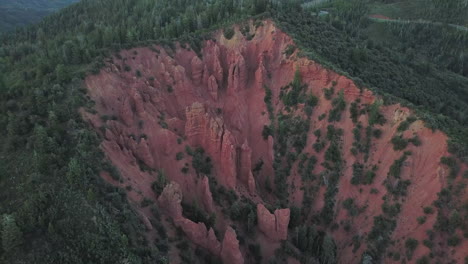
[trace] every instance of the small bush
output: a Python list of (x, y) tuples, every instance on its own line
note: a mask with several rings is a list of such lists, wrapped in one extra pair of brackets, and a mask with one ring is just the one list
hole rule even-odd
[(408, 142), (412, 143), (415, 146), (420, 146), (422, 143), (420, 139), (416, 134), (414, 137), (408, 140)]
[(262, 136), (264, 140), (267, 140), (270, 135), (273, 136), (273, 128), (272, 130), (271, 126), (264, 125), (262, 132)]
[(424, 209), (423, 210), (425, 214), (430, 214), (434, 213), (434, 209), (433, 208), (428, 206), (429, 207), (424, 207)]
[(224, 37), (229, 40), (234, 36), (235, 32), (234, 28), (231, 27), (229, 28), (224, 29)]
[(143, 208), (153, 204), (153, 201), (145, 197), (141, 202), (140, 206)]
[(405, 240), (406, 254), (410, 260), (412, 256), (414, 252), (414, 251), (418, 245), (419, 244), (418, 240), (411, 238), (409, 238)]
[(430, 262), (429, 263), (429, 258), (426, 256), (424, 256), (420, 258), (416, 261), (416, 264), (429, 264)]
[(380, 138), (382, 134), (382, 130), (380, 129), (374, 129), (372, 132), (374, 137), (378, 139)]
[(433, 242), (430, 240), (425, 239), (423, 242), (423, 245), (430, 249), (433, 247)]
[(425, 223), (427, 218), (426, 216), (421, 216), (417, 218), (418, 223), (421, 225)]
[(327, 100), (331, 100), (334, 93), (335, 92), (334, 87), (330, 87), (332, 88), (325, 88), (323, 89), (325, 97)]
[(285, 55), (288, 56), (292, 55), (296, 49), (296, 47), (295, 46), (290, 44), (291, 45), (288, 45), (284, 52)]
[(184, 157), (184, 153), (182, 152), (178, 152), (176, 155), (176, 160), (178, 160), (178, 161), (183, 159)]
[(447, 244), (452, 247), (455, 247), (459, 245), (461, 241), (460, 237), (457, 236), (457, 235), (453, 235), (449, 237), (447, 241)]
[(391, 141), (393, 145), (393, 149), (397, 151), (402, 150), (406, 148), (408, 144), (408, 141), (401, 136), (394, 136)]

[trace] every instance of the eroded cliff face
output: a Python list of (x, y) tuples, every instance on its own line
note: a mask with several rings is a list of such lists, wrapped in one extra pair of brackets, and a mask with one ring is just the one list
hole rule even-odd
[[(447, 137), (440, 132), (427, 129), (421, 121), (411, 122), (406, 130), (399, 132), (398, 127), (412, 115), (410, 110), (399, 105), (379, 105), (378, 112), (387, 122), (373, 125), (370, 132), (366, 132), (371, 114), (370, 106), (377, 105), (378, 99), (368, 90), (359, 88), (349, 79), (325, 68), (313, 61), (298, 57), (293, 41), (269, 21), (256, 26), (251, 23), (241, 31), (237, 28), (232, 39), (226, 39), (221, 32), (215, 33), (213, 39), (204, 42), (199, 55), (188, 47), (177, 44), (175, 49), (157, 46), (122, 51), (106, 62), (106, 66), (99, 74), (88, 76), (86, 82), (89, 96), (95, 103), (96, 115), (83, 111), (83, 115), (103, 137), (102, 148), (108, 158), (119, 171), (122, 178), (118, 182), (103, 174), (109, 182), (127, 189), (129, 199), (146, 219), (153, 217), (148, 209), (141, 208), (140, 203), (144, 198), (154, 201), (171, 221), (164, 222), (165, 228), (180, 227), (191, 242), (219, 257), (226, 263), (254, 263), (246, 242), (241, 246), (238, 237), (258, 245), (266, 263), (281, 242), (295, 235), (292, 229), (288, 230), (291, 215), (290, 206), (302, 208), (299, 223), (312, 224), (331, 199), (332, 222), (319, 224), (320, 228), (330, 233), (336, 242), (339, 263), (358, 263), (368, 248), (366, 239), (375, 224), (374, 217), (386, 214), (381, 210), (385, 199), (399, 203), (399, 211), (392, 219), (396, 225), (389, 235), (393, 243), (387, 246), (388, 252), (405, 252), (405, 239), (410, 237), (422, 241), (427, 238), (426, 230), (434, 225), (438, 214), (427, 214), (425, 223), (419, 224), (416, 218), (423, 215), (423, 208), (431, 205), (446, 182), (448, 168), (440, 163), (440, 158), (447, 155)], [(275, 159), (279, 159), (277, 132), (265, 135), (265, 126), (272, 124), (270, 110), (277, 116), (281, 114), (295, 116), (307, 122), (305, 146), (290, 160), (291, 168), (284, 183), (288, 198), (279, 203), (275, 195), (280, 186), (276, 186)], [(254, 204), (254, 225), (244, 229), (239, 221), (233, 220), (225, 203), (213, 200), (214, 193), (222, 185), (225, 193), (231, 190), (240, 198), (244, 197)], [(326, 153), (331, 144), (325, 140), (330, 125), (341, 134), (338, 140), (342, 158), (336, 189), (332, 198), (328, 198), (331, 181), (328, 173)], [(297, 70), (305, 87), (300, 96), (314, 95), (319, 100), (309, 116), (305, 113), (308, 102), (301, 100), (293, 107), (286, 107), (282, 99), (288, 91), (288, 86), (293, 80)], [(215, 224), (209, 228), (203, 223), (197, 223), (184, 216), (181, 202), (195, 204), (208, 214), (215, 216)], [(195, 158), (192, 152), (199, 147), (204, 149), (202, 162), (213, 165), (210, 174), (192, 168)], [(395, 150), (391, 140), (400, 133), (406, 139), (418, 136), (422, 144), (409, 144), (404, 149)], [(313, 181), (302, 175), (300, 154), (317, 159), (312, 168)], [(369, 184), (353, 184), (352, 179), (358, 170), (361, 164), (363, 173), (371, 171), (375, 174)], [(399, 186), (400, 181), (411, 181), (403, 198), (390, 193), (388, 186)], [(462, 248), (468, 248), (468, 244), (465, 240), (453, 251), (444, 256), (460, 262), (464, 256)], [(389, 176), (393, 163), (405, 154), (405, 159), (395, 180)], [(337, 120), (328, 119), (341, 98), (347, 104)], [(429, 249), (421, 245), (414, 252), (410, 262), (429, 254)], [(159, 195), (151, 188), (154, 182), (161, 182), (162, 173), (167, 183)], [(353, 201), (354, 214), (342, 206), (350, 197)], [(324, 143), (323, 150), (317, 150), (313, 145), (320, 142)], [(358, 115), (351, 119), (352, 107), (357, 108)], [(380, 131), (378, 136), (368, 135), (375, 130)], [(286, 151), (294, 153), (293, 147), (288, 145)], [(264, 205), (275, 208), (272, 214)], [(281, 126), (274, 118), (273, 126)], [(441, 244), (440, 251), (448, 250)], [(368, 151), (359, 151), (360, 145)], [(267, 99), (269, 90), (271, 99)]]

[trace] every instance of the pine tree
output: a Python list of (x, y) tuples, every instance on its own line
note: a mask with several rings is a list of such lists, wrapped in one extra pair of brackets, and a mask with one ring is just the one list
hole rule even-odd
[(17, 225), (15, 219), (12, 215), (3, 215), (2, 219), (2, 223), (1, 227), (2, 227), (1, 233), (2, 247), (4, 251), (8, 253), (23, 243), (23, 235), (21, 231)]

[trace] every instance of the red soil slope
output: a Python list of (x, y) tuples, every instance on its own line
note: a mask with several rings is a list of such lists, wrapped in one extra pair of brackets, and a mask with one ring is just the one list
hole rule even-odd
[[(124, 50), (107, 62), (105, 67), (99, 74), (86, 77), (89, 96), (95, 103), (96, 115), (83, 111), (85, 117), (104, 138), (101, 146), (107, 157), (119, 169), (122, 179), (118, 182), (112, 180), (106, 172), (102, 175), (111, 183), (127, 188), (129, 200), (135, 205), (148, 227), (150, 236), (156, 236), (149, 220), (152, 216), (149, 210), (138, 206), (144, 197), (157, 202), (170, 219), (164, 225), (180, 227), (192, 242), (218, 256), (226, 263), (248, 263), (246, 245), (239, 245), (236, 232), (230, 225), (236, 225), (225, 214), (222, 208), (214, 203), (207, 176), (197, 175), (191, 166), (187, 174), (180, 172), (185, 163), (191, 163), (191, 157), (187, 155), (177, 161), (176, 154), (185, 151), (185, 146), (203, 147), (213, 164), (212, 176), (222, 185), (257, 204), (258, 224), (253, 241), (260, 244), (265, 261), (288, 235), (289, 208), (270, 212), (262, 204), (273, 205), (276, 200), (266, 189), (265, 182), (274, 176), (275, 139), (270, 136), (266, 141), (262, 136), (263, 127), (270, 124), (267, 107), (264, 101), (266, 84), (273, 92), (272, 104), (276, 112), (284, 111), (284, 106), (279, 97), (280, 89), (291, 82), (297, 68), (308, 91), (320, 98), (312, 113), (305, 152), (315, 155), (318, 161), (313, 172), (318, 176), (323, 171), (324, 151), (317, 154), (311, 146), (317, 139), (313, 132), (319, 129), (325, 136), (329, 121), (318, 117), (333, 108), (331, 100), (325, 99), (323, 89), (334, 86), (337, 92), (343, 90), (347, 105), (340, 121), (332, 123), (337, 128), (343, 129), (342, 150), (345, 163), (343, 174), (340, 178), (334, 210), (336, 228), (324, 228), (331, 233), (337, 245), (339, 263), (358, 263), (367, 247), (365, 238), (360, 247), (353, 249), (353, 236), (364, 237), (372, 230), (374, 217), (382, 214), (383, 197), (388, 194), (384, 184), (391, 166), (406, 151), (412, 152), (402, 166), (401, 179), (411, 181), (396, 220), (396, 227), (390, 238), (394, 241), (387, 251), (405, 253), (404, 239), (411, 237), (421, 241), (409, 263), (429, 253), (429, 249), (421, 245), (436, 220), (436, 214), (429, 214), (424, 224), (417, 223), (417, 217), (424, 215), (423, 207), (430, 206), (447, 182), (448, 168), (440, 164), (440, 158), (447, 155), (447, 135), (427, 129), (420, 120), (415, 122), (403, 134), (406, 139), (418, 135), (422, 143), (418, 148), (410, 144), (405, 150), (395, 151), (390, 139), (398, 133), (397, 128), (411, 113), (409, 109), (398, 105), (383, 106), (379, 109), (388, 122), (375, 126), (382, 131), (381, 138), (372, 138), (368, 161), (364, 160), (363, 154), (351, 155), (354, 124), (350, 117), (349, 104), (359, 98), (362, 105), (375, 103), (376, 97), (368, 90), (361, 91), (351, 80), (325, 68), (315, 62), (297, 56), (297, 49), (291, 56), (284, 52), (293, 44), (292, 39), (273, 25), (272, 21), (264, 21), (262, 26), (256, 27), (250, 24), (250, 34), (255, 36), (248, 41), (236, 27), (235, 35), (228, 41), (221, 32), (214, 34), (214, 38), (205, 42), (200, 56), (190, 49), (177, 44), (174, 50), (158, 46)], [(206, 212), (216, 214), (216, 231), (183, 217), (181, 200), (198, 203)], [(304, 186), (311, 187), (301, 179), (295, 164), (288, 179), (289, 205), (302, 206)], [(369, 185), (352, 185), (351, 181), (354, 162), (362, 162), (367, 169), (378, 164), (375, 180)], [(303, 223), (308, 223), (323, 207), (326, 186), (316, 181), (317, 191), (308, 217)], [(452, 251), (441, 242), (439, 250), (445, 252), (444, 258), (462, 262), (468, 244), (466, 240)], [(163, 170), (170, 183), (159, 197), (152, 191), (151, 184), (158, 179), (156, 170)], [(356, 205), (365, 211), (351, 217), (341, 204), (348, 198), (353, 198)], [(367, 114), (358, 116), (364, 128), (369, 124)], [(264, 161), (260, 172), (252, 172), (258, 161)], [(104, 121), (103, 116), (114, 117)], [(298, 112), (305, 106), (300, 104)], [(173, 262), (179, 262), (175, 256)]]

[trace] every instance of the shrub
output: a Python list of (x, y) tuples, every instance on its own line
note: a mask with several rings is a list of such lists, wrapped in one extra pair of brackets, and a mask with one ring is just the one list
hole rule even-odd
[(422, 143), (419, 137), (417, 136), (419, 135), (415, 135), (414, 137), (408, 140), (408, 142), (412, 143), (415, 146), (420, 146)]
[(410, 123), (409, 122), (405, 120), (406, 121), (401, 122), (397, 129), (397, 130), (401, 132), (406, 131), (409, 127)]
[(341, 90), (337, 98), (333, 99), (332, 103), (333, 107), (329, 114), (328, 121), (331, 122), (336, 121), (336, 122), (340, 121), (341, 117), (341, 113), (346, 107), (346, 102), (344, 98), (344, 94), (343, 90)]
[(428, 206), (429, 207), (424, 207), (423, 211), (424, 211), (425, 214), (431, 214), (435, 211), (434, 210), (433, 208)]
[(154, 203), (153, 202), (153, 201), (145, 197), (141, 202), (140, 205), (142, 208), (146, 207)]
[(447, 241), (447, 244), (452, 247), (455, 247), (459, 245), (461, 241), (460, 237), (457, 236), (457, 235), (453, 235), (449, 237)]
[(382, 115), (380, 111), (380, 107), (383, 103), (382, 100), (376, 100), (375, 102), (368, 107), (369, 125), (372, 126), (376, 124), (382, 125), (385, 124), (386, 120), (384, 116)]
[(326, 117), (326, 113), (321, 114), (318, 118), (320, 122), (322, 120)]
[(414, 251), (418, 245), (419, 244), (418, 240), (411, 238), (409, 238), (405, 240), (406, 254), (410, 260), (412, 256), (414, 252)]
[(380, 138), (382, 134), (382, 130), (380, 129), (374, 129), (372, 132), (373, 136), (378, 139)]
[(424, 256), (420, 258), (416, 261), (416, 264), (429, 264), (430, 262), (429, 263), (429, 258), (426, 256)]
[(425, 239), (423, 242), (423, 245), (429, 248), (430, 250), (433, 246), (433, 242), (430, 240)]
[(211, 163), (211, 158), (205, 155), (205, 152), (203, 148), (199, 147), (197, 147), (194, 152), (189, 146), (186, 146), (186, 151), (188, 155), (192, 156), (192, 166), (198, 174), (198, 173), (202, 173), (208, 176), (211, 172), (212, 167), (213, 167)]
[(162, 192), (164, 188), (167, 184), (168, 182), (166, 177), (164, 173), (164, 171), (160, 170), (158, 172), (158, 178), (152, 185), (152, 190), (159, 196)]
[(284, 52), (285, 55), (289, 56), (293, 54), (296, 49), (296, 46), (289, 44), (291, 45), (288, 45)]
[(224, 37), (229, 40), (234, 36), (235, 32), (234, 28), (231, 27), (229, 28), (224, 29)]
[(262, 136), (264, 140), (267, 140), (270, 135), (273, 136), (273, 130), (271, 126), (264, 125), (262, 132)]
[(176, 155), (176, 160), (178, 160), (178, 161), (183, 159), (184, 157), (184, 153), (182, 152), (178, 152)]
[(330, 87), (332, 88), (325, 88), (323, 89), (325, 97), (327, 100), (331, 100), (332, 97), (334, 93), (335, 92), (334, 87)]
[(427, 218), (426, 216), (421, 216), (417, 218), (417, 222), (421, 225), (425, 223)]
[(350, 116), (353, 122), (353, 123), (357, 123), (359, 115), (359, 110), (358, 103), (356, 102), (352, 102), (350, 106)]
[(406, 148), (408, 144), (408, 141), (401, 136), (394, 136), (391, 141), (393, 145), (393, 149), (397, 151), (400, 150), (402, 150)]

